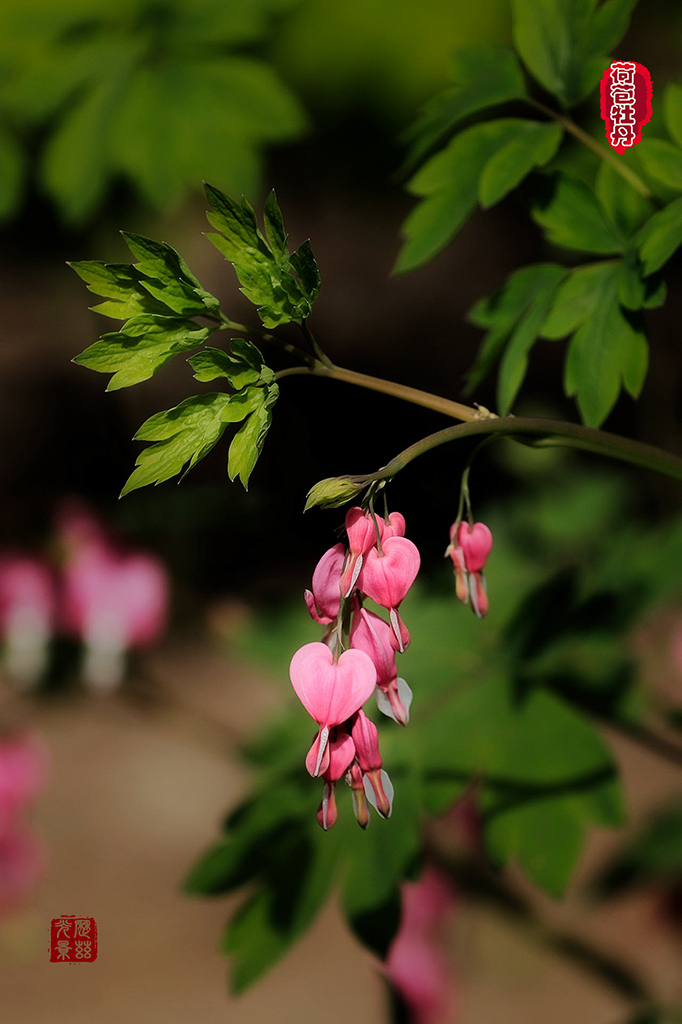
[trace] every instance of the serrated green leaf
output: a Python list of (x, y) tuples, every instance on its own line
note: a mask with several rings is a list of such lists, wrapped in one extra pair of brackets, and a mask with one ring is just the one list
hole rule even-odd
[(247, 420), (234, 437), (230, 446), (228, 458), (228, 477), (233, 481), (238, 475), (246, 491), (250, 477), (261, 453), (272, 419), (272, 409), (279, 393), (278, 385), (272, 384), (266, 389), (258, 389), (259, 403)]
[(624, 247), (624, 238), (608, 221), (600, 204), (588, 187), (581, 182), (562, 176), (556, 182), (553, 193), (548, 201), (537, 201), (531, 211), (534, 219), (545, 231), (549, 241), (556, 245), (598, 254), (620, 253)]
[(178, 314), (191, 316), (208, 312), (215, 313), (219, 306), (219, 301), (204, 290), (176, 251), (166, 243), (156, 241), (130, 232), (122, 231), (123, 236), (131, 252), (138, 262), (134, 265), (141, 274), (140, 283), (149, 293)]
[(663, 105), (665, 121), (668, 131), (676, 143), (682, 147), (682, 85), (676, 84), (668, 84), (664, 90)]
[(527, 370), (528, 354), (539, 335), (550, 308), (554, 294), (565, 274), (564, 268), (550, 264), (545, 266), (542, 283), (537, 282), (537, 291), (512, 334), (501, 361), (498, 379), (497, 396), (500, 415), (507, 415), (523, 382)]
[(232, 351), (237, 357), (249, 365), (252, 369), (260, 371), (264, 364), (262, 353), (254, 343), (244, 338), (233, 338), (230, 343)]
[(273, 189), (269, 194), (264, 207), (264, 216), (267, 238), (270, 247), (278, 262), (287, 262), (289, 254), (287, 234), (285, 230), (282, 215), (276, 199), (275, 191)]
[(478, 301), (469, 312), (467, 318), (477, 326), (489, 329), (479, 348), (475, 364), (467, 375), (466, 393), (471, 394), (488, 374), (503, 350), (512, 332), (521, 318), (538, 296), (556, 288), (557, 276), (566, 272), (556, 264), (538, 264), (522, 268), (511, 275), (500, 290), (492, 295)]
[(175, 354), (195, 348), (204, 342), (210, 333), (208, 328), (201, 328), (194, 321), (152, 314), (142, 314), (127, 321), (119, 332), (104, 334), (98, 341), (74, 358), (74, 362), (99, 372), (116, 371), (107, 386), (107, 390), (115, 390), (135, 384), (148, 379)]
[(524, 76), (515, 54), (510, 49), (489, 45), (482, 45), (458, 51), (453, 55), (450, 75), (454, 85), (436, 96), (427, 104), (407, 134), (408, 138), (414, 140), (406, 162), (405, 170), (412, 170), (439, 140), (464, 118), (480, 110), (516, 99), (522, 98), (525, 94)]
[(318, 266), (312, 251), (309, 241), (305, 241), (291, 256), (290, 263), (296, 274), (303, 294), (311, 305), (319, 293), (321, 285), (321, 280)]
[(158, 484), (180, 473), (187, 464), (188, 471), (216, 445), (229, 422), (238, 422), (262, 407), (262, 391), (258, 388), (247, 388), (234, 395), (215, 393), (190, 397), (172, 409), (155, 414), (144, 423), (135, 435), (135, 439), (156, 442), (138, 454), (136, 467), (121, 492), (122, 496), (137, 488), (153, 483)]
[(96, 261), (70, 261), (69, 266), (87, 283), (89, 291), (112, 300), (92, 307), (94, 311), (112, 318), (124, 320), (142, 313), (165, 315), (173, 311), (166, 304), (155, 299), (142, 284), (143, 276), (131, 264), (106, 264)]
[(640, 230), (637, 236), (640, 255), (644, 266), (644, 272), (647, 276), (662, 267), (682, 243), (682, 198), (674, 201), (658, 212), (652, 215)]
[(577, 268), (571, 271), (565, 281), (558, 290), (554, 300), (553, 307), (541, 329), (542, 337), (552, 340), (564, 338), (592, 316), (602, 291), (606, 294), (611, 287), (614, 278), (619, 272), (617, 264), (600, 261)]
[(207, 199), (212, 212), (207, 215), (210, 223), (222, 233), (232, 254), (227, 258), (239, 264), (245, 257), (250, 261), (255, 259), (266, 262), (272, 259), (271, 250), (258, 229), (254, 212), (250, 205), (244, 200), (239, 204), (225, 193), (209, 184), (205, 184), (205, 190)]
[(478, 189), (479, 201), (484, 208), (492, 206), (518, 185), (535, 167), (544, 165), (554, 156), (560, 144), (563, 134), (563, 128), (558, 124), (547, 124), (529, 121), (525, 132), (501, 147), (487, 162), (480, 177)]
[(252, 384), (260, 379), (260, 369), (255, 369), (243, 360), (234, 358), (222, 350), (209, 347), (189, 358), (188, 362), (192, 367), (196, 379), (202, 382), (209, 382), (221, 377), (227, 378), (232, 387), (239, 390), (247, 385)]
[(475, 125), (462, 131), (439, 153), (428, 161), (409, 183), (410, 191), (423, 198), (405, 221), (402, 230), (406, 240), (396, 262), (395, 272), (403, 272), (414, 269), (429, 261), (448, 244), (473, 212), (477, 202), (479, 178), (489, 159), (503, 146), (522, 135), (528, 122), (524, 120), (509, 118)]

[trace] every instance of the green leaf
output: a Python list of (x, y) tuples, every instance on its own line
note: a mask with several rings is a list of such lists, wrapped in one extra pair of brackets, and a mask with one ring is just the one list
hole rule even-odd
[(682, 151), (679, 147), (661, 139), (646, 139), (638, 145), (637, 156), (646, 174), (666, 186), (678, 191), (682, 191)]
[(287, 236), (281, 212), (278, 206), (274, 188), (269, 194), (264, 207), (264, 218), (268, 243), (276, 259), (280, 262), (287, 262), (289, 253)]
[(471, 394), (488, 374), (503, 350), (512, 332), (531, 306), (544, 295), (553, 291), (564, 270), (555, 264), (538, 264), (522, 268), (512, 274), (501, 288), (491, 296), (479, 300), (468, 313), (468, 320), (481, 328), (490, 328), (481, 343), (475, 364), (467, 375), (466, 393)]
[[(207, 183), (205, 187), (206, 196), (212, 212), (207, 215), (209, 222), (224, 235), (223, 252), (231, 262), (238, 263), (255, 260), (267, 263), (272, 257), (271, 250), (258, 229), (254, 211), (245, 199), (238, 203), (225, 193)], [(228, 247), (231, 255), (227, 255)]]
[(172, 409), (155, 414), (144, 423), (135, 435), (135, 439), (157, 442), (139, 454), (136, 461), (136, 467), (124, 486), (120, 496), (152, 483), (158, 484), (180, 473), (187, 464), (189, 470), (215, 446), (229, 422), (238, 422), (258, 408), (263, 399), (259, 388), (250, 388), (233, 395), (214, 393), (190, 397)]
[(459, 122), (464, 118), (486, 108), (524, 97), (526, 92), (523, 73), (515, 55), (510, 49), (489, 45), (482, 45), (457, 51), (452, 57), (451, 75), (454, 85), (436, 96), (427, 104), (407, 134), (407, 138), (414, 140), (406, 162), (405, 170), (414, 168), (434, 145)]
[(221, 377), (227, 378), (232, 387), (239, 390), (247, 385), (252, 384), (260, 379), (260, 369), (255, 369), (241, 359), (236, 359), (222, 350), (209, 347), (189, 358), (188, 362), (192, 367), (196, 379), (202, 382), (208, 382)]
[(682, 85), (676, 84), (668, 84), (664, 91), (663, 106), (666, 125), (671, 136), (678, 145), (682, 147)]
[(622, 805), (615, 765), (598, 731), (588, 719), (551, 693), (537, 688), (520, 700), (511, 683), (497, 677), (476, 682), (439, 703), (438, 713), (413, 727), (426, 779), (451, 777), (456, 780), (473, 776), (481, 779), (480, 803), (490, 852), (499, 863), (517, 859), (531, 878), (553, 895), (562, 894), (581, 848), (586, 827), (593, 823), (614, 825), (622, 823)]
[(475, 125), (460, 132), (442, 151), (428, 161), (409, 183), (409, 191), (423, 198), (402, 225), (406, 241), (398, 257), (395, 269), (399, 273), (411, 270), (429, 261), (448, 244), (470, 216), (475, 208), (478, 195), (479, 180), (487, 163), (500, 148), (524, 135), (527, 130), (528, 121), (509, 118)]
[(100, 372), (116, 371), (106, 387), (108, 391), (130, 386), (148, 379), (177, 353), (195, 348), (204, 342), (210, 333), (209, 328), (201, 328), (193, 321), (176, 317), (142, 314), (127, 321), (119, 332), (104, 334), (99, 341), (90, 346), (82, 353), (74, 358), (74, 362)]
[(489, 159), (484, 168), (479, 183), (478, 194), (481, 205), (485, 208), (492, 206), (518, 185), (535, 167), (544, 165), (554, 156), (560, 144), (563, 134), (563, 128), (558, 124), (549, 124), (528, 121), (525, 132), (502, 147)]
[(209, 312), (215, 314), (219, 307), (219, 301), (203, 289), (197, 279), (192, 275), (184, 261), (174, 249), (166, 243), (153, 240), (130, 232), (122, 231), (123, 236), (132, 254), (138, 261), (135, 266), (142, 276), (141, 283), (155, 298), (164, 303), (176, 313), (190, 316)]
[(653, 203), (642, 195), (609, 163), (602, 160), (596, 176), (595, 193), (607, 217), (618, 233), (629, 238), (655, 210)]
[(547, 316), (556, 290), (565, 274), (564, 268), (549, 264), (545, 266), (542, 280), (536, 277), (537, 291), (512, 333), (501, 361), (497, 391), (498, 405), (501, 415), (507, 415), (525, 378), (528, 362), (528, 353), (539, 336), (543, 324)]
[(600, 426), (613, 407), (620, 391), (621, 383), (633, 397), (637, 397), (645, 379), (648, 361), (648, 348), (645, 336), (623, 313), (618, 302), (620, 264), (606, 263), (578, 269), (572, 273), (557, 300), (558, 309), (543, 330), (552, 333), (574, 326), (577, 319), (581, 322), (572, 339), (567, 352), (564, 381), (566, 393), (576, 398), (583, 421), (590, 426)]
[(68, 264), (87, 284), (89, 290), (95, 294), (112, 300), (92, 307), (94, 311), (112, 318), (124, 320), (142, 313), (166, 315), (172, 310), (166, 304), (154, 298), (142, 283), (143, 276), (130, 264), (106, 264), (96, 261), (73, 261)]
[(674, 201), (664, 208), (651, 216), (638, 233), (637, 238), (640, 255), (644, 265), (644, 272), (647, 276), (662, 267), (682, 243), (682, 198)]
[(567, 107), (575, 106), (588, 96), (595, 87), (608, 60), (606, 56), (627, 30), (631, 12), (637, 0), (608, 0), (597, 7), (597, 0), (512, 0), (514, 43), (524, 62), (537, 80)]
[(291, 266), (295, 272), (303, 294), (311, 305), (319, 294), (321, 283), (320, 273), (309, 242), (305, 240), (296, 252), (292, 254), (290, 260)]
[(545, 231), (549, 241), (556, 245), (598, 254), (608, 254), (622, 252), (625, 242), (619, 231), (609, 223), (601, 206), (591, 191), (583, 183), (561, 175), (556, 182), (554, 190), (548, 201), (537, 201), (531, 212), (534, 219)]
[(272, 420), (272, 410), (279, 393), (278, 386), (273, 383), (265, 389), (258, 389), (259, 403), (255, 409), (234, 437), (230, 446), (228, 460), (228, 475), (231, 481), (238, 476), (247, 491), (248, 483), (252, 472), (262, 451), (263, 445)]

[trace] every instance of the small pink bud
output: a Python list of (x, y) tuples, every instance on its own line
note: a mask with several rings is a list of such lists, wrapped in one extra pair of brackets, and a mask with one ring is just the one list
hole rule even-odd
[(470, 527), (468, 523), (461, 522), (457, 531), (456, 542), (458, 547), (462, 549), (466, 569), (470, 572), (477, 572), (483, 569), (493, 545), (493, 540), (491, 532), (485, 524), (479, 522)]
[(364, 650), (371, 658), (377, 671), (377, 686), (384, 687), (396, 678), (397, 672), (395, 662), (395, 651), (391, 644), (392, 629), (387, 622), (374, 612), (362, 608), (354, 616), (350, 637), (351, 648)]
[(382, 761), (379, 749), (377, 726), (360, 709), (354, 717), (351, 733), (359, 766), (364, 774), (381, 768)]
[(362, 772), (357, 764), (352, 764), (347, 775), (347, 781), (352, 790), (353, 806), (356, 819), (361, 828), (366, 829), (369, 823), (369, 813), (366, 802), (364, 789), (363, 776)]
[(470, 574), (470, 601), (472, 609), (478, 618), (484, 617), (488, 613), (489, 603), (485, 586), (485, 580), (482, 573), (477, 571)]

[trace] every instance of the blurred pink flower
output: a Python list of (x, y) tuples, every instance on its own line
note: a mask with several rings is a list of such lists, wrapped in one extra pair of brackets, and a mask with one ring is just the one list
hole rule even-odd
[(0, 913), (6, 913), (17, 908), (27, 897), (44, 872), (46, 861), (46, 853), (43, 843), (25, 824), (26, 812), (44, 786), (48, 770), (48, 758), (46, 746), (38, 734), (28, 733), (0, 739)]
[(384, 969), (387, 979), (400, 995), (410, 1011), (412, 1024), (455, 1024), (457, 1016), (454, 983), (444, 945), (447, 928), (456, 908), (456, 894), (446, 877), (434, 867), (427, 867), (421, 879), (415, 883), (405, 883), (402, 887), (402, 913), (400, 929), (390, 948)]
[(62, 514), (60, 528), (65, 554), (62, 576), (61, 625), (66, 632), (81, 639), (86, 647), (84, 673), (89, 682), (100, 689), (109, 689), (121, 682), (125, 671), (125, 655), (129, 649), (151, 644), (163, 634), (168, 616), (169, 584), (167, 572), (158, 558), (146, 553), (123, 551), (109, 539), (97, 521), (88, 513), (78, 510)]
[(42, 560), (28, 556), (8, 553), (0, 557), (0, 628), (4, 641), (4, 661), (7, 672), (19, 684), (27, 687), (37, 682), (43, 673), (47, 662), (48, 645), (52, 632), (55, 607), (55, 586), (51, 570)]

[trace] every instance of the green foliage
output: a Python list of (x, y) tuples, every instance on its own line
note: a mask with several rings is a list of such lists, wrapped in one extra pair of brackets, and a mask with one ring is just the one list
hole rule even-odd
[(222, 234), (209, 233), (208, 237), (232, 264), (242, 286), (241, 291), (256, 305), (264, 327), (272, 328), (293, 321), (301, 321), (309, 316), (312, 305), (320, 290), (320, 275), (309, 242), (304, 242), (293, 254), (289, 253), (280, 210), (273, 191), (267, 201), (265, 218), (267, 238), (259, 231), (253, 210), (245, 199), (238, 203), (214, 187), (207, 185), (206, 192), (211, 211), (208, 215), (209, 222)]
[(660, 810), (640, 831), (638, 835), (613, 857), (601, 873), (595, 887), (603, 898), (616, 896), (634, 887), (656, 883), (675, 883), (679, 879), (682, 868), (682, 807), (677, 803)]
[[(508, 118), (475, 125), (462, 131), (440, 152), (429, 160), (409, 183), (409, 190), (422, 198), (402, 227), (406, 240), (398, 258), (396, 270), (402, 272), (413, 269), (429, 261), (448, 244), (472, 214), (478, 202), (489, 205), (497, 201), (527, 175), (535, 164), (547, 162), (558, 146), (561, 133), (537, 122), (516, 118)], [(507, 155), (501, 161), (500, 153)]]
[[(215, 179), (236, 192), (253, 192), (258, 183), (262, 146), (294, 137), (304, 129), (304, 117), (296, 100), (268, 65), (252, 51), (268, 31), (273, 14), (287, 5), (287, 0), (198, 0), (190, 6), (175, 0), (137, 0), (117, 5), (102, 0), (60, 3), (57, 15), (46, 0), (9, 1), (0, 9), (0, 60), (3, 66), (0, 109), (31, 140), (41, 141), (40, 180), (66, 221), (77, 225), (93, 215), (113, 180), (127, 178), (146, 201), (158, 209), (174, 205), (203, 178)], [(15, 212), (20, 168), (14, 146), (1, 135), (0, 164), (9, 176), (0, 175), (7, 197), (0, 210), (5, 215)], [(247, 45), (253, 54), (240, 52)]]
[(638, 233), (637, 238), (641, 258), (644, 265), (644, 271), (646, 275), (653, 273), (662, 267), (682, 243), (682, 197), (672, 202), (663, 209), (652, 215)]
[(581, 182), (563, 176), (558, 178), (549, 198), (536, 201), (532, 208), (532, 216), (544, 230), (549, 241), (556, 245), (597, 254), (618, 253), (623, 251), (625, 240), (608, 218), (595, 195)]

